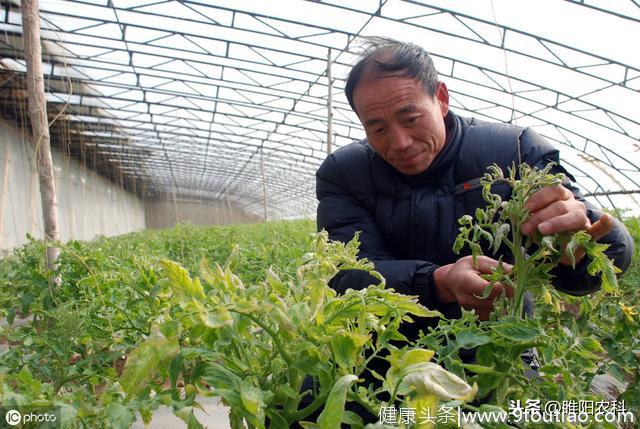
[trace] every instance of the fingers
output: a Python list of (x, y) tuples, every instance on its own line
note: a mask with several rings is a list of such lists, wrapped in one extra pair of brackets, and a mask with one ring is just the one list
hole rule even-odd
[[(477, 263), (476, 267), (479, 272), (483, 274), (488, 274), (492, 273), (494, 268), (498, 266), (499, 262), (496, 260), (489, 257), (481, 255), (477, 257)], [(506, 263), (502, 262), (502, 264), (506, 272), (511, 272), (512, 268), (513, 268), (511, 264)], [(472, 257), (468, 257), (473, 261)]]
[(584, 204), (576, 200), (568, 201), (556, 202), (534, 214), (524, 223), (522, 228), (524, 233), (528, 235), (534, 234), (536, 230), (540, 231), (543, 235), (550, 235), (558, 232), (571, 231), (575, 231), (588, 228), (590, 224)]
[[(466, 256), (458, 260), (453, 264), (438, 268), (434, 274), (435, 287), (439, 297), (450, 297), (451, 302), (456, 301), (464, 308), (469, 310), (474, 309), (482, 320), (487, 318), (492, 311), (495, 299), (504, 294), (509, 297), (513, 296), (513, 288), (500, 283), (493, 284), (486, 298), (482, 298), (486, 288), (491, 283), (483, 278), (481, 274), (489, 274), (500, 262), (485, 256), (478, 256), (477, 265), (473, 263), (473, 256)], [(509, 272), (512, 268), (511, 264), (502, 263), (504, 271)]]
[(568, 189), (561, 185), (557, 185), (550, 187), (546, 187), (538, 191), (528, 198), (525, 207), (532, 213), (536, 212), (556, 201), (568, 200), (574, 198), (573, 194)]
[(580, 201), (576, 200), (571, 192), (565, 188), (559, 185), (542, 189), (531, 196), (525, 205), (529, 210), (531, 214), (529, 218), (523, 223), (522, 228), (523, 233), (527, 235), (532, 235), (538, 230), (544, 235), (548, 235), (565, 231), (574, 231), (586, 229), (591, 226), (590, 222), (586, 214), (586, 206)]
[(490, 295), (484, 299), (476, 297), (481, 296), (484, 289), (483, 287), (479, 294), (460, 295), (458, 301), (459, 305), (467, 310), (473, 310), (477, 313), (480, 320), (488, 320), (489, 317), (494, 308), (495, 299), (503, 294), (506, 290), (511, 289), (511, 293), (507, 292), (507, 295), (510, 299), (513, 295), (513, 291), (511, 288), (505, 289), (503, 285), (499, 284), (493, 284)]
[[(484, 256), (478, 256), (477, 261), (477, 265), (473, 266), (473, 258), (470, 256), (459, 260), (460, 265), (465, 266), (468, 274), (464, 281), (459, 283), (456, 288), (456, 295), (458, 303), (465, 309), (488, 310), (489, 314), (493, 307), (495, 299), (504, 294), (508, 297), (512, 297), (514, 292), (512, 287), (499, 283), (492, 284), (489, 294), (486, 298), (482, 298), (486, 289), (490, 282), (482, 278), (479, 274), (490, 274), (499, 262), (491, 258)], [(513, 265), (503, 263), (504, 271), (510, 272)]]
[(606, 235), (613, 229), (615, 224), (612, 216), (606, 213), (604, 213), (591, 227), (587, 228), (586, 232), (592, 237), (592, 239), (597, 241)]
[(458, 301), (460, 305), (466, 308), (492, 308), (494, 300), (503, 295), (503, 294), (510, 298), (513, 296), (513, 288), (499, 283), (494, 283), (491, 287), (490, 294), (485, 298), (481, 298), (484, 296), (486, 287), (491, 283), (486, 282), (482, 285), (477, 285), (474, 287), (470, 287), (464, 290), (458, 297)]

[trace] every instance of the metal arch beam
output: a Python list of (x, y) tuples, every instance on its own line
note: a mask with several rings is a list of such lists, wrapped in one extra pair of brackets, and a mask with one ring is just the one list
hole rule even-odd
[[(162, 164), (158, 161), (157, 166), (163, 169), (175, 167), (178, 180), (185, 180), (191, 172), (192, 168), (195, 168), (199, 166), (198, 162), (202, 162), (204, 167), (199, 171), (199, 182), (192, 181), (190, 186), (201, 187), (214, 175), (205, 174), (209, 165), (208, 159), (223, 146), (230, 148), (239, 143), (233, 139), (242, 139), (246, 137), (248, 145), (247, 149), (251, 151), (262, 146), (260, 138), (256, 138), (256, 136), (263, 136), (272, 137), (280, 139), (284, 136), (285, 141), (281, 140), (276, 144), (283, 148), (282, 156), (287, 157), (297, 165), (305, 166), (304, 162), (312, 161), (309, 165), (309, 170), (313, 169), (313, 163), (322, 159), (319, 155), (314, 155), (313, 149), (317, 143), (323, 140), (312, 134), (318, 131), (314, 129), (313, 124), (297, 123), (294, 125), (283, 124), (293, 127), (284, 130), (279, 127), (282, 122), (274, 121), (270, 122), (276, 127), (270, 130), (260, 129), (256, 126), (255, 130), (251, 130), (254, 125), (245, 126), (246, 132), (231, 125), (227, 127), (225, 132), (221, 134), (217, 131), (213, 130), (212, 122), (210, 122), (208, 127), (201, 127), (200, 123), (206, 123), (195, 118), (191, 120), (180, 115), (175, 109), (180, 108), (180, 97), (184, 97), (188, 99), (194, 94), (186, 94), (176, 90), (165, 92), (166, 100), (157, 100), (150, 104), (148, 99), (141, 102), (146, 103), (147, 113), (158, 107), (162, 107), (159, 113), (154, 113), (153, 122), (157, 128), (143, 130), (142, 127), (146, 122), (142, 120), (142, 116), (137, 118), (134, 116), (123, 118), (118, 118), (118, 115), (114, 115), (114, 122), (121, 122), (123, 130), (131, 130), (132, 144), (139, 144), (147, 150), (155, 143), (156, 144), (164, 139), (169, 139), (176, 142), (175, 146), (178, 151), (185, 146), (181, 144), (189, 139), (193, 142), (197, 142), (199, 150), (190, 152), (188, 157), (182, 155), (178, 152), (173, 152), (167, 145), (165, 155), (165, 159)], [(238, 100), (232, 100), (232, 105), (247, 107), (256, 107), (256, 104), (247, 99), (247, 105), (242, 104), (243, 97), (252, 93), (264, 95), (267, 92), (276, 92), (290, 100), (293, 104), (291, 108), (283, 108), (282, 113), (285, 115), (296, 115), (300, 116), (301, 112), (296, 111), (296, 103), (306, 97), (308, 102), (324, 106), (325, 97), (314, 96), (309, 93), (309, 89), (301, 94), (287, 88), (271, 88), (263, 82), (263, 79), (248, 81), (250, 83), (236, 83), (224, 82), (220, 78), (215, 85), (213, 80), (201, 76), (194, 72), (194, 74), (184, 74), (181, 69), (179, 78), (175, 79), (169, 79), (170, 82), (183, 84), (198, 83), (213, 87), (218, 91), (212, 99), (208, 93), (195, 91), (207, 100), (215, 104), (212, 110), (203, 108), (197, 109), (193, 108), (187, 109), (192, 115), (197, 116), (204, 112), (210, 113), (216, 115), (226, 115), (232, 119), (235, 117), (241, 122), (244, 120), (258, 120), (261, 118), (252, 115), (248, 112), (236, 112), (236, 114), (223, 113), (219, 108), (224, 103), (223, 98), (219, 92), (221, 88), (228, 90), (238, 91), (234, 96), (238, 95)], [(118, 67), (118, 71), (113, 75), (104, 77), (96, 80), (100, 85), (107, 85), (115, 80), (127, 76), (127, 73), (137, 76), (136, 85), (132, 85), (132, 90), (145, 91), (149, 94), (154, 91), (157, 93), (163, 93), (163, 89), (160, 83), (157, 88), (143, 86), (140, 82), (140, 78), (145, 76), (161, 78), (165, 78), (168, 72), (155, 68), (158, 64), (148, 67), (142, 67), (142, 65), (130, 63), (130, 67), (135, 67), (132, 71), (126, 70), (126, 66)], [(351, 41), (360, 31), (354, 33), (342, 31), (327, 27), (313, 26), (315, 29), (310, 30), (305, 36), (295, 37), (291, 34), (284, 32), (277, 34), (270, 35), (270, 37), (277, 37), (281, 40), (288, 40), (303, 41), (309, 46), (322, 47), (322, 53), (326, 52), (327, 44), (321, 43), (317, 43), (311, 40), (302, 40), (312, 33), (317, 34), (329, 34), (333, 32), (347, 38), (347, 41)], [(593, 147), (599, 147), (608, 154), (609, 159), (605, 163), (612, 166), (616, 161), (613, 157), (618, 155), (610, 148), (598, 142), (590, 140), (582, 136), (569, 126), (564, 128), (562, 124), (552, 124), (544, 119), (540, 116), (536, 116), (536, 112), (525, 113), (522, 109), (518, 110), (513, 109), (515, 114), (521, 115), (519, 118), (526, 116), (556, 127), (561, 130), (565, 130), (570, 132), (585, 139), (589, 145), (596, 145)], [(291, 71), (299, 74), (286, 77), (292, 81), (307, 82), (315, 82), (314, 85), (323, 85), (321, 79), (323, 75), (319, 72), (314, 76), (308, 78), (303, 78), (305, 72), (300, 71), (295, 63), (285, 64), (289, 71), (281, 70), (285, 75)], [(227, 51), (225, 55), (218, 56), (217, 58), (230, 58), (228, 49), (231, 44), (238, 44), (259, 54), (267, 49), (264, 45), (247, 43), (239, 43), (239, 40), (233, 41), (211, 38), (208, 39), (214, 41), (218, 40), (222, 43), (226, 44)], [(440, 8), (441, 13), (448, 14), (456, 18), (464, 18), (467, 22), (459, 21), (473, 32), (474, 22), (483, 23), (487, 23), (493, 26), (496, 24), (487, 21), (483, 21), (471, 16), (461, 14)], [(265, 23), (267, 18), (273, 22), (287, 22), (296, 23), (278, 17), (256, 14), (250, 12), (240, 11), (236, 11), (227, 8), (228, 11), (236, 16), (241, 14), (255, 18)], [(501, 26), (501, 31), (505, 34), (510, 31), (514, 31), (531, 38), (537, 42), (540, 46), (546, 47), (545, 43), (551, 43), (558, 45), (557, 43), (544, 38), (522, 32), (505, 26)], [(360, 127), (356, 124), (352, 123), (350, 119), (345, 116), (342, 124), (346, 127), (341, 137), (345, 139), (350, 139), (353, 131)], [(611, 131), (630, 137), (631, 133), (628, 128), (625, 128), (625, 124), (621, 124), (616, 128), (615, 126), (606, 124), (598, 124)], [(235, 178), (226, 184), (229, 189), (242, 189), (243, 184), (245, 184), (245, 177), (250, 177), (244, 173), (236, 176), (239, 182), (235, 183)], [(188, 57), (195, 52), (186, 47), (182, 51), (180, 60), (191, 67), (195, 63)], [(369, 16), (369, 21), (375, 16), (384, 19), (390, 19), (384, 15), (384, 9), (379, 7), (376, 13), (368, 14), (356, 9), (351, 9), (363, 16)], [(490, 97), (485, 98), (472, 96), (472, 98), (485, 101), (497, 107), (501, 107), (510, 109), (506, 102), (504, 104), (498, 101), (489, 99)], [(241, 72), (246, 73), (254, 72), (251, 69), (251, 61), (244, 60), (237, 58), (233, 58), (236, 62), (241, 62), (245, 65), (239, 68)], [(590, 105), (595, 109), (597, 109), (605, 114), (615, 123), (615, 119), (621, 116), (594, 104)], [(135, 116), (137, 106), (133, 104), (136, 101), (128, 100), (133, 103), (118, 110)], [(115, 67), (116, 62), (111, 62), (103, 61), (99, 64), (95, 63), (96, 70), (108, 71), (111, 64)], [(551, 106), (538, 100), (529, 99), (526, 93), (516, 93), (515, 96), (530, 100), (545, 106), (550, 109), (557, 107), (557, 103)], [(121, 27), (120, 39), (108, 39), (132, 44), (131, 39), (127, 40), (126, 28)], [(250, 168), (256, 168), (256, 164), (249, 160), (242, 164), (243, 160), (238, 160), (241, 164), (236, 164), (236, 168), (244, 166), (243, 170)], [(267, 71), (266, 66), (276, 66), (277, 60), (269, 57), (267, 65), (257, 61), (253, 64), (266, 67), (263, 71)], [(308, 121), (316, 121), (320, 123), (324, 122), (322, 116), (310, 113), (308, 117)], [(635, 164), (626, 164), (630, 166), (619, 173), (623, 175), (627, 175), (638, 168)], [(204, 2), (190, 1), (184, 1), (180, 3), (183, 5), (198, 5), (212, 7)], [(288, 139), (293, 139), (288, 149), (293, 149), (291, 154), (285, 155), (286, 148), (282, 147), (282, 143), (286, 143)], [(143, 46), (155, 46), (154, 43), (159, 43), (158, 38), (154, 41), (149, 41), (139, 44), (141, 54)], [(530, 85), (534, 85), (539, 88), (553, 91), (558, 96), (565, 95), (558, 91), (533, 83), (529, 82)], [(497, 71), (486, 68), (480, 68), (478, 69), (488, 77), (489, 73), (501, 74)], [(307, 130), (310, 134), (301, 138), (295, 135), (297, 131), (294, 129)], [(121, 52), (129, 53), (136, 52), (137, 46), (126, 46)], [(586, 70), (578, 67), (572, 69), (584, 75), (595, 76)], [(153, 16), (151, 15), (164, 16), (161, 14), (155, 14), (150, 11), (138, 11), (135, 13), (143, 13), (139, 16)], [(83, 29), (86, 30), (93, 26), (101, 25), (100, 20), (93, 20)], [(304, 57), (311, 61), (316, 60), (321, 60), (322, 58), (316, 58), (312, 51), (311, 56), (299, 55), (297, 57)], [(630, 70), (635, 73), (638, 70), (622, 64), (615, 64), (626, 69), (628, 75)], [(241, 29), (237, 22), (233, 22), (229, 25), (224, 28), (233, 29)], [(567, 66), (567, 61), (562, 59), (562, 55), (556, 55), (556, 57), (563, 67)], [(572, 97), (566, 96), (571, 100), (575, 100), (586, 103), (582, 98), (586, 95), (582, 94), (581, 96)], [(504, 48), (500, 43), (496, 44), (490, 44), (488, 40), (484, 40), (485, 44), (500, 49)], [(119, 8), (118, 11), (128, 12), (135, 11), (137, 6), (127, 8)], [(98, 133), (100, 128), (96, 126), (91, 130), (87, 132), (87, 136)], [(111, 109), (118, 109), (117, 103), (113, 103), (116, 104), (109, 108), (103, 108), (103, 113), (109, 113)], [(56, 64), (52, 64), (52, 75), (61, 71)], [(423, 3), (419, 3), (415, 1), (408, 1), (413, 4), (427, 7), (431, 7)], [(66, 34), (79, 34), (81, 29), (77, 28)], [(623, 118), (630, 121), (630, 125), (639, 123), (632, 118)], [(463, 59), (455, 58), (450, 59), (456, 63), (463, 63)], [(573, 149), (587, 153), (588, 148), (584, 147)], [(100, 114), (100, 108), (96, 107), (94, 112), (91, 112), (96, 116)], [(83, 81), (89, 83), (94, 81), (87, 75)], [(90, 5), (90, 2), (74, 1), (73, 3)], [(263, 110), (271, 112), (275, 110), (273, 108), (265, 106)], [(196, 34), (194, 32), (194, 37), (206, 38), (206, 35)], [(135, 23), (128, 22), (122, 25), (134, 27)], [(597, 123), (589, 118), (581, 118), (580, 120)], [(587, 52), (583, 53), (597, 59), (599, 57)], [(340, 6), (325, 4), (326, 7), (340, 8)], [(272, 77), (279, 77), (283, 76), (276, 71)], [(117, 147), (108, 149), (114, 152), (114, 157), (118, 156), (115, 151)], [(110, 131), (113, 136), (118, 135), (114, 128)], [(229, 180), (232, 176), (227, 175), (226, 177), (222, 177), (221, 180)], [(544, 61), (544, 59), (533, 56), (530, 56), (538, 61)], [(167, 133), (157, 127), (168, 127)], [(311, 156), (305, 154), (305, 150), (312, 150)], [(277, 170), (269, 173), (274, 177), (278, 174)], [(97, 41), (100, 36), (88, 36), (84, 35), (85, 38), (94, 37)], [(453, 72), (451, 73), (455, 79), (462, 79)], [(607, 59), (603, 59), (610, 65), (615, 63)], [(214, 137), (222, 137), (230, 140), (218, 140)], [(104, 10), (109, 9), (112, 5), (107, 6), (101, 6)], [(276, 52), (286, 53), (290, 52), (281, 49)], [(490, 112), (481, 112), (486, 116), (491, 116)], [(407, 25), (414, 25), (418, 27), (426, 28), (412, 23), (407, 23)], [(507, 47), (506, 51), (515, 53), (515, 51)], [(99, 98), (108, 100), (110, 96), (104, 96)], [(299, 151), (295, 146), (299, 141), (300, 147)], [(77, 64), (72, 67), (77, 71), (79, 66)], [(600, 76), (597, 77), (602, 81), (608, 81)], [(623, 87), (627, 84), (626, 80), (620, 85)], [(455, 35), (449, 32), (443, 32), (443, 34)], [(274, 196), (273, 201), (278, 201), (278, 197)], [(609, 80), (609, 84), (619, 83)], [(80, 63), (85, 63), (89, 60), (81, 60)], [(546, 61), (550, 64), (557, 64), (552, 61)], [(506, 88), (502, 87), (503, 92), (508, 92)], [(466, 81), (469, 83), (478, 84), (477, 82)], [(121, 90), (130, 90), (122, 86)], [(482, 43), (470, 38), (468, 38), (477, 43)], [(158, 30), (167, 32), (166, 28)], [(202, 83), (199, 79), (208, 80)], [(496, 81), (495, 81), (498, 87), (502, 86)], [(104, 82), (104, 80), (113, 80), (110, 82)], [(110, 98), (116, 101), (116, 96)], [(81, 120), (83, 116), (81, 113), (79, 117)], [(120, 22), (111, 22), (118, 25)], [(149, 29), (157, 29), (154, 27), (149, 27)], [(517, 79), (523, 82), (528, 83), (521, 79)], [(245, 27), (242, 31), (248, 31)], [(147, 139), (143, 142), (139, 139)], [(253, 146), (250, 142), (256, 142)], [(172, 59), (167, 56), (166, 60)], [(330, 47), (336, 49), (335, 45)], [(267, 56), (262, 58), (267, 60)], [(85, 98), (85, 103), (89, 98)], [(271, 167), (271, 162), (267, 165)], [(381, 1), (380, 5), (385, 4)], [(197, 19), (193, 22), (199, 22)], [(242, 86), (242, 89), (236, 88)], [(204, 47), (200, 47), (205, 51)], [(161, 75), (165, 72), (165, 76)], [(120, 137), (124, 137), (123, 133)], [(309, 142), (308, 146), (305, 142)], [(51, 17), (53, 21), (53, 14)], [(159, 58), (160, 56), (154, 55)], [(269, 75), (264, 73), (265, 76)], [(581, 51), (573, 50), (577, 52)]]
[[(469, 20), (499, 28), (506, 32), (509, 31), (532, 38), (540, 43), (545, 42), (551, 44), (588, 56), (635, 71), (640, 71), (640, 70), (625, 64), (588, 52), (530, 33), (483, 19), (425, 2), (421, 2), (414, 0), (402, 0), (408, 3), (422, 7), (439, 10), (442, 13), (447, 13), (454, 17), (463, 17)], [(403, 22), (407, 25), (461, 38), (472, 42), (479, 43), (494, 47), (507, 52), (524, 55), (533, 59), (551, 64), (557, 64), (529, 54), (511, 49), (504, 46), (505, 37), (503, 32), (502, 42), (501, 45), (494, 44), (475, 33), (479, 37), (483, 40), (482, 42), (466, 36), (435, 29), (404, 21), (415, 17), (409, 17), (402, 20), (394, 20), (381, 14), (377, 16), (384, 19)], [(578, 67), (571, 67), (565, 64), (565, 67), (572, 69), (589, 76), (601, 78), (600, 76), (584, 72)], [(346, 6), (331, 4), (331, 6), (342, 9), (357, 12), (357, 9), (350, 8)], [(303, 0), (310, 2), (315, 2), (315, 0)], [(626, 18), (634, 19), (623, 15), (620, 15)], [(615, 83), (613, 80), (608, 82)]]
[[(564, 0), (573, 4), (584, 7), (594, 10), (612, 15), (620, 18), (630, 20), (637, 23), (640, 23), (640, 19), (632, 17), (627, 15), (602, 8), (589, 4), (583, 0)], [(632, 3), (640, 10), (640, 4), (638, 4), (636, 0)]]

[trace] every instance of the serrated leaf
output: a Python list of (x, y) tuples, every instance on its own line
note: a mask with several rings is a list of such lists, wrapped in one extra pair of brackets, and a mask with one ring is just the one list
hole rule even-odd
[(161, 262), (170, 281), (171, 288), (176, 292), (197, 301), (205, 301), (205, 296), (204, 291), (198, 279), (192, 280), (187, 271), (175, 262), (168, 260), (162, 260)]
[(607, 256), (604, 252), (609, 246), (605, 244), (590, 241), (581, 245), (591, 261), (587, 267), (587, 271), (589, 275), (594, 276), (599, 273), (601, 274), (602, 282), (602, 290), (606, 292), (613, 292), (617, 289), (618, 285), (616, 273), (620, 271)]
[(512, 341), (525, 342), (533, 341), (544, 335), (544, 332), (540, 330), (540, 328), (536, 326), (526, 325), (520, 321), (509, 321), (507, 322), (499, 323), (492, 326), (493, 331), (502, 337)]
[(356, 363), (356, 359), (359, 354), (360, 350), (370, 339), (370, 335), (360, 335), (344, 331), (340, 331), (331, 339), (331, 348), (336, 359), (336, 363), (349, 371)]
[(471, 330), (462, 330), (455, 335), (456, 342), (459, 347), (468, 349), (477, 347), (481, 345), (487, 344), (491, 342), (491, 337), (483, 333)]
[(466, 236), (467, 235), (462, 232), (463, 228), (460, 228), (461, 231), (456, 238), (454, 242), (453, 249), (453, 250), (455, 254), (459, 254), (462, 249), (463, 249), (465, 244), (466, 244)]

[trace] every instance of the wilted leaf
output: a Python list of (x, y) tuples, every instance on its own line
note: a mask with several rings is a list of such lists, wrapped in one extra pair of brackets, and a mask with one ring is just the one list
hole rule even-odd
[(458, 376), (446, 370), (439, 365), (431, 362), (417, 365), (405, 378), (406, 383), (413, 387), (418, 395), (428, 395), (433, 394), (442, 399), (456, 399), (465, 401), (473, 398), (477, 391), (477, 385), (471, 386)]
[(154, 376), (160, 367), (169, 362), (179, 351), (179, 346), (176, 339), (169, 340), (159, 334), (148, 339), (130, 353), (128, 357), (126, 366), (121, 377), (121, 383), (126, 393), (135, 393), (145, 386)]

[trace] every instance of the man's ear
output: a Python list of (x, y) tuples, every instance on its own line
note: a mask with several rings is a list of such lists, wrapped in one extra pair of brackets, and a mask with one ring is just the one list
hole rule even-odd
[(438, 82), (435, 95), (440, 107), (443, 118), (448, 114), (449, 108), (449, 97), (448, 90), (444, 82)]

